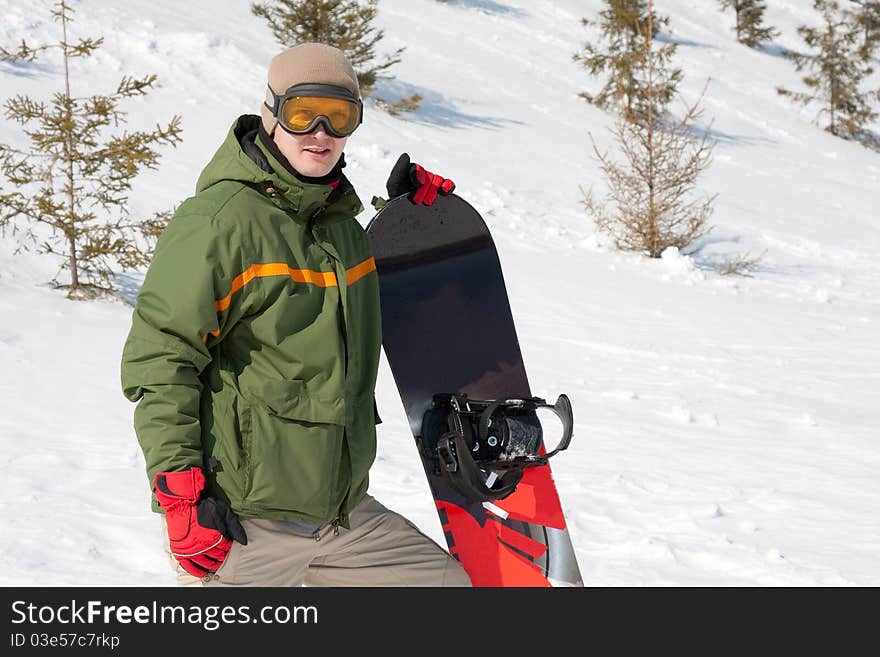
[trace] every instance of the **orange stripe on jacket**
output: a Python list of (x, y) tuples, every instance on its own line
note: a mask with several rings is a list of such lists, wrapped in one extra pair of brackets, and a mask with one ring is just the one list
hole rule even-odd
[[(272, 276), (288, 276), (296, 282), (312, 284), (321, 287), (332, 287), (338, 285), (335, 273), (291, 268), (285, 263), (254, 264), (233, 280), (229, 294), (219, 300), (215, 301), (215, 311), (221, 312), (227, 309), (231, 302), (233, 295), (254, 279)], [(346, 271), (346, 277), (349, 286), (376, 269), (375, 258), (371, 257)], [(219, 336), (220, 328), (209, 332), (209, 335)], [(207, 341), (207, 334), (202, 340)]]
[(230, 292), (227, 296), (215, 302), (215, 308), (219, 313), (229, 307), (233, 295), (241, 289), (248, 283), (257, 278), (276, 276), (288, 276), (297, 282), (310, 283), (322, 287), (330, 287), (338, 285), (334, 272), (320, 272), (309, 270), (293, 269), (285, 263), (270, 263), (253, 265), (233, 280)]
[(348, 285), (351, 285), (361, 278), (376, 270), (375, 258), (371, 257), (370, 258), (359, 264), (351, 268), (346, 270), (346, 276)]

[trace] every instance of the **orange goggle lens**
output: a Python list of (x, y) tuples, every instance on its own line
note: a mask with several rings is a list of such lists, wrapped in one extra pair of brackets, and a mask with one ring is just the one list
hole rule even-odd
[(346, 136), (352, 133), (360, 123), (360, 109), (357, 103), (339, 98), (294, 96), (284, 100), (281, 106), (278, 118), (287, 129), (294, 133), (307, 133), (314, 129), (323, 116), (331, 132), (338, 136)]

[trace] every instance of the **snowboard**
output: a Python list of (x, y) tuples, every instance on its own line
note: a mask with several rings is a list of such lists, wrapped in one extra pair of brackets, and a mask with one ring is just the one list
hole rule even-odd
[[(583, 586), (549, 462), (525, 468), (513, 491), (500, 499), (482, 500), (463, 493), (450, 479), (441, 448), (445, 412), (438, 409), (438, 399), (508, 400), (532, 398), (499, 259), (493, 238), (480, 214), (459, 195), (440, 195), (431, 206), (415, 205), (403, 195), (383, 204), (367, 227), (379, 278), (384, 352), (397, 387), (424, 467), (450, 554), (458, 559), (476, 587)], [(518, 425), (538, 443), (538, 453), (546, 454), (540, 417), (529, 410)]]

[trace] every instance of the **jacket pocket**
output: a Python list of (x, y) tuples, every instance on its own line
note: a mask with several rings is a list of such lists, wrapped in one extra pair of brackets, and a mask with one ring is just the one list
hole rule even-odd
[(248, 476), (244, 503), (251, 511), (281, 514), (294, 514), (316, 524), (328, 521), (345, 492), (340, 488), (339, 469), (343, 447), (345, 408), (343, 399), (321, 399), (310, 396), (303, 381), (277, 381), (264, 383), (252, 394), (246, 393), (250, 407), (250, 424), (245, 439)]
[(260, 405), (264, 406), (269, 413), (281, 417), (293, 420), (300, 420), (306, 422), (345, 425), (345, 403), (342, 398), (328, 399), (321, 399), (313, 397), (307, 392), (304, 382), (299, 380), (273, 381), (264, 383), (259, 389), (257, 393)]

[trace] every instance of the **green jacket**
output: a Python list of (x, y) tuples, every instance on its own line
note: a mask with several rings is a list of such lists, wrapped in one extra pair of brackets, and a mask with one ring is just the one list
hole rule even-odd
[(364, 208), (344, 176), (337, 188), (302, 183), (284, 169), (253, 135), (260, 117), (241, 116), (197, 182), (197, 194), (182, 203), (160, 239), (136, 303), (122, 358), (122, 384), (125, 397), (136, 402), (135, 428), (145, 459), (150, 483), (157, 472), (203, 467), (208, 481), (208, 492), (225, 500), (241, 517), (287, 519), (322, 524), (338, 518), (346, 526), (348, 514), (365, 493), (376, 447), (374, 393), (381, 343), (379, 288), (369, 242), (356, 216)]

